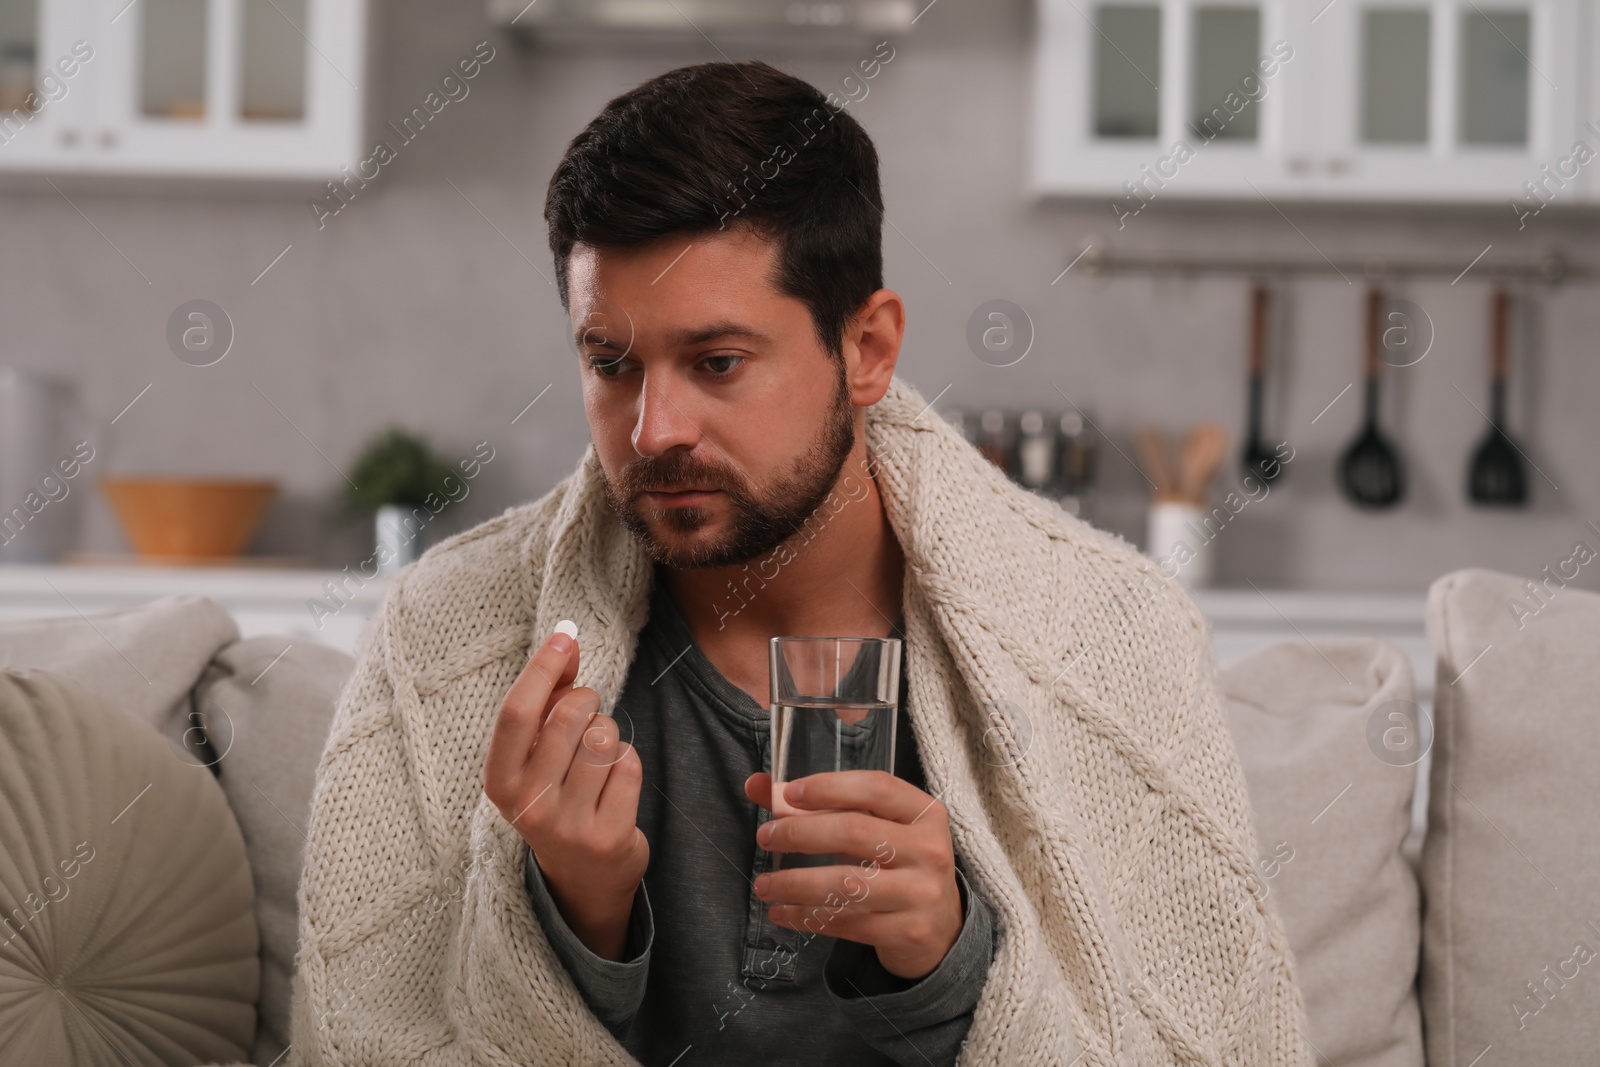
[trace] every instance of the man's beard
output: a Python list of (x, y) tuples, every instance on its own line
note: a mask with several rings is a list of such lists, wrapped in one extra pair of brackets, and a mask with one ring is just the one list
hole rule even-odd
[[(737, 472), (703, 463), (686, 452), (671, 452), (658, 457), (639, 457), (622, 469), (614, 481), (601, 472), (607, 501), (622, 523), (656, 563), (676, 569), (719, 567), (744, 563), (773, 550), (799, 530), (829, 495), (855, 442), (854, 413), (842, 364), (834, 401), (815, 440), (763, 497), (757, 497)], [(682, 486), (721, 490), (731, 509), (730, 527), (718, 539), (686, 548), (658, 536), (643, 513), (651, 510), (658, 523), (688, 535), (712, 522), (712, 510), (695, 505), (653, 509), (635, 500), (642, 491)]]

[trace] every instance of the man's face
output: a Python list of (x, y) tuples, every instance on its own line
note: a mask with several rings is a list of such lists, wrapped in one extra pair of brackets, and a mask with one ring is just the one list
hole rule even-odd
[(818, 344), (806, 304), (778, 292), (771, 282), (776, 246), (744, 231), (726, 231), (707, 237), (670, 237), (646, 246), (617, 251), (578, 244), (569, 256), (569, 304), (581, 369), (586, 412), (611, 507), (653, 560), (676, 569), (741, 564), (769, 552), (795, 532), (827, 497), (855, 443), (857, 417), (843, 365)]

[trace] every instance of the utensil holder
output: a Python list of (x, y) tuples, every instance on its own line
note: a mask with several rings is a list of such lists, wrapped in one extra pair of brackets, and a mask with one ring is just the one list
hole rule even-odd
[(1166, 577), (1174, 577), (1187, 588), (1204, 588), (1212, 582), (1214, 554), (1211, 537), (1205, 529), (1204, 520), (1209, 514), (1201, 503), (1186, 498), (1155, 497), (1151, 502), (1147, 517), (1145, 553), (1158, 563), (1161, 574)]

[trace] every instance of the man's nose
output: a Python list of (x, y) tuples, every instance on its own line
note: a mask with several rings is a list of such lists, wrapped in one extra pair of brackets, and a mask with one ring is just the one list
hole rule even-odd
[(670, 374), (659, 372), (653, 374), (646, 372), (639, 396), (639, 409), (632, 440), (636, 452), (642, 456), (658, 456), (676, 447), (691, 449), (698, 443), (700, 436), (699, 428), (686, 409), (694, 401), (678, 387), (680, 383)]

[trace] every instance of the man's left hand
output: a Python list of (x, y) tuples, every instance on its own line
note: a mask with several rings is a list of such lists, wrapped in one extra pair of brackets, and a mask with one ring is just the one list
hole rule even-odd
[[(964, 921), (947, 812), (943, 804), (911, 783), (882, 771), (856, 770), (818, 773), (786, 783), (781, 804), (802, 813), (775, 817), (758, 828), (757, 844), (773, 853), (835, 854), (854, 863), (771, 871), (756, 878), (756, 896), (770, 904), (769, 915), (776, 924), (795, 930), (822, 933), (873, 946), (884, 969), (897, 976), (918, 980), (937, 967), (957, 939)], [(751, 801), (773, 811), (771, 774), (760, 771), (746, 779), (745, 790)]]

